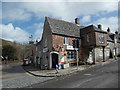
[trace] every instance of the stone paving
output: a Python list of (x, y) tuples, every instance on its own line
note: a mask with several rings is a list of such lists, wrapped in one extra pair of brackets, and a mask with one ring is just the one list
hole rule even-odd
[(35, 76), (44, 77), (56, 77), (61, 76), (68, 75), (72, 73), (74, 73), (78, 71), (80, 71), (93, 67), (100, 65), (103, 65), (108, 63), (111, 62), (116, 61), (112, 59), (110, 59), (105, 62), (96, 62), (96, 64), (92, 65), (79, 65), (78, 69), (77, 70), (77, 66), (73, 66), (65, 69), (61, 69), (60, 68), (59, 73), (56, 74), (55, 68), (54, 70), (41, 70), (38, 68), (36, 68), (32, 66), (23, 66), (24, 70), (29, 73)]

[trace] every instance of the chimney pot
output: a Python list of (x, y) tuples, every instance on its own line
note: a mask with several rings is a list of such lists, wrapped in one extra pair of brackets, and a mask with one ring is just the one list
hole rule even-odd
[(102, 25), (100, 24), (99, 23), (98, 27), (101, 31), (102, 29)]
[(108, 26), (107, 32), (110, 32), (110, 28)]
[(80, 26), (80, 19), (79, 18), (75, 18), (75, 24), (79, 24)]
[(118, 34), (118, 31), (116, 31), (115, 34)]

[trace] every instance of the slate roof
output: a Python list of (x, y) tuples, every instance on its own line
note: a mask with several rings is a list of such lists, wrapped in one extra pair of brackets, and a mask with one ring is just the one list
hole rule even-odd
[(117, 42), (120, 43), (120, 34), (115, 34), (117, 39)]
[(107, 36), (107, 41), (114, 42), (114, 34), (112, 33), (108, 33)]
[(95, 31), (97, 32), (108, 33), (105, 31), (101, 30), (95, 26), (94, 25), (90, 25), (81, 29), (81, 34), (83, 34)]
[(85, 26), (81, 26), (74, 23), (68, 22), (61, 20), (55, 19), (48, 17), (46, 17), (47, 22), (48, 22), (51, 29), (52, 33), (57, 34), (68, 36), (74, 37), (78, 37), (79, 39), (80, 35), (80, 29), (84, 27)]
[(108, 33), (107, 36), (107, 41), (115, 42), (114, 41), (114, 37), (118, 38), (117, 39), (117, 42), (120, 43), (120, 35), (118, 34)]

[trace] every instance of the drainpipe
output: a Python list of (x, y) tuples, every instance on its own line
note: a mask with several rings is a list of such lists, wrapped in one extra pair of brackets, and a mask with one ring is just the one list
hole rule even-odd
[(95, 51), (95, 47), (93, 47), (93, 64), (97, 63), (96, 62), (96, 58)]
[(103, 46), (103, 62), (107, 61), (105, 59), (105, 46)]
[(117, 48), (115, 46), (115, 60), (117, 60)]

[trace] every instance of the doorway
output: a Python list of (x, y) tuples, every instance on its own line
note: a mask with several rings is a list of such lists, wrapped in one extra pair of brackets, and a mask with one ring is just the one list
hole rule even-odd
[(54, 53), (52, 53), (52, 68), (56, 68), (56, 64), (58, 64), (58, 54)]
[(113, 54), (111, 49), (110, 51), (109, 58), (113, 58)]

